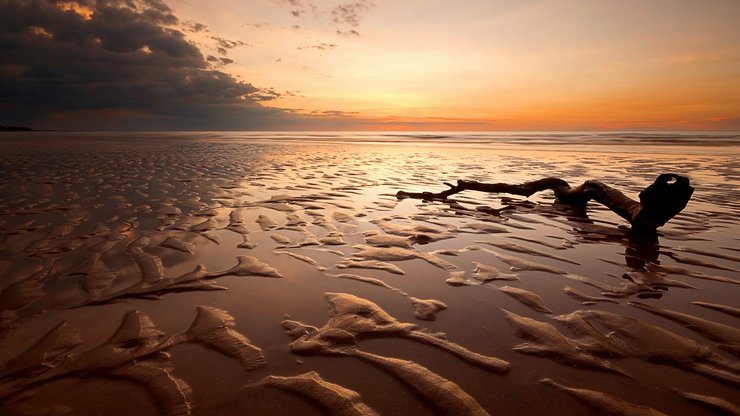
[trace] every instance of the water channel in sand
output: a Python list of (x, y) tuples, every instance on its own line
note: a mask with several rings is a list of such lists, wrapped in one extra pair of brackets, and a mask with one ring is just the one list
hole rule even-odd
[[(181, 133), (49, 133), (3, 134), (0, 147), (0, 414), (196, 414), (462, 414), (537, 415), (555, 412), (582, 415), (611, 411), (621, 414), (706, 415), (739, 412), (740, 366), (739, 299), (740, 287), (740, 211), (739, 136), (698, 135), (444, 135)], [(582, 210), (557, 204), (549, 191), (528, 198), (465, 192), (445, 203), (395, 199), (396, 191), (444, 190), (443, 182), (457, 179), (517, 183), (554, 175), (574, 184), (597, 179), (634, 197), (664, 171), (689, 175), (696, 190), (687, 208), (652, 237), (632, 234), (622, 219), (595, 203)], [(480, 206), (500, 210), (499, 216), (479, 211)]]

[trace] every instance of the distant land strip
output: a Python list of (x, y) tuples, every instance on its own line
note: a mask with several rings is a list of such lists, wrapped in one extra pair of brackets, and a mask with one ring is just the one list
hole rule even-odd
[(29, 127), (21, 126), (12, 126), (0, 125), (0, 131), (31, 131), (33, 130)]

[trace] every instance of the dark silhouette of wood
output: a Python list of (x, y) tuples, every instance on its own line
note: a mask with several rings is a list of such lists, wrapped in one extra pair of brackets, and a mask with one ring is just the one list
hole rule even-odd
[(690, 184), (689, 177), (668, 173), (660, 176), (639, 194), (639, 202), (628, 197), (621, 192), (601, 182), (594, 180), (588, 180), (576, 187), (572, 187), (565, 181), (559, 178), (550, 177), (520, 184), (493, 183), (459, 180), (456, 185), (444, 182), (450, 189), (436, 193), (428, 192), (413, 192), (399, 191), (396, 196), (400, 199), (411, 198), (426, 200), (445, 200), (450, 196), (466, 190), (470, 190), (494, 193), (505, 193), (528, 197), (537, 192), (551, 189), (560, 203), (572, 205), (583, 206), (592, 200), (602, 204), (630, 223), (634, 229), (644, 231), (654, 231), (663, 225), (684, 209), (695, 189)]

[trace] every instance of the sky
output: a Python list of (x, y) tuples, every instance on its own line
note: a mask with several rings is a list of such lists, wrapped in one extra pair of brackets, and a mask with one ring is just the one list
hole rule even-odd
[(740, 0), (457, 0), (77, 0), (0, 0), (0, 124), (48, 129), (271, 130), (740, 130)]

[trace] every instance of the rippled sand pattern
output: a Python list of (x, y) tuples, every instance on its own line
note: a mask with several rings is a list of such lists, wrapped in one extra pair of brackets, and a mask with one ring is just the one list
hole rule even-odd
[[(68, 135), (48, 134), (0, 136), (0, 414), (17, 415), (296, 415), (484, 415), (603, 414), (626, 415), (691, 415), (740, 414), (740, 198), (739, 149), (724, 138), (715, 146), (626, 145), (628, 136), (609, 144), (608, 137), (579, 149), (546, 143), (497, 145), (482, 140), (456, 144), (430, 137), (372, 143), (261, 137), (242, 139), (212, 134), (135, 134)], [(575, 184), (594, 178), (634, 196), (664, 171), (689, 175), (696, 190), (687, 208), (654, 236), (634, 235), (614, 213), (594, 203), (585, 210), (557, 204), (548, 191), (528, 198), (465, 192), (443, 203), (395, 199), (396, 191), (443, 190), (442, 182), (460, 179), (516, 183), (555, 175)]]

